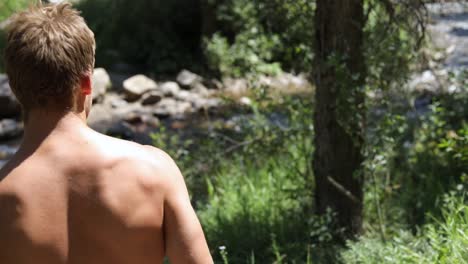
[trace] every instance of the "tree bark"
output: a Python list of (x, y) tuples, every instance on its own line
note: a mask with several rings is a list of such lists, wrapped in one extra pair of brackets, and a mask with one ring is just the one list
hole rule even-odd
[(337, 213), (337, 224), (345, 229), (345, 237), (352, 237), (361, 231), (363, 202), (363, 177), (360, 169), (363, 158), (362, 152), (365, 109), (364, 104), (364, 90), (366, 71), (363, 49), (364, 12), (363, 0), (317, 0), (317, 5), (315, 17), (315, 31), (316, 35), (315, 52), (316, 72), (315, 76), (316, 90), (316, 102), (314, 118), (315, 140), (315, 148), (313, 164), (316, 188), (315, 192), (316, 206), (318, 213), (325, 214), (329, 208)]

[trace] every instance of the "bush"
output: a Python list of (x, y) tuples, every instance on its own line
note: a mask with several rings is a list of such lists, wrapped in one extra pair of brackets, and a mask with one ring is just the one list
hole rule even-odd
[[(15, 12), (24, 8), (30, 3), (33, 1), (29, 0), (2, 0), (0, 3), (0, 23), (4, 22), (7, 18), (8, 18)], [(4, 65), (3, 54), (6, 43), (6, 35), (4, 31), (0, 28), (0, 56), (1, 54), (0, 61), (0, 72), (4, 72)]]
[(186, 0), (161, 1), (143, 0), (134, 1), (118, 0), (84, 0), (79, 2), (78, 6), (91, 29), (95, 32), (97, 44), (97, 64), (107, 66), (117, 63), (125, 63), (142, 68), (142, 70), (159, 73), (175, 73), (181, 68), (192, 68), (199, 64), (197, 56), (201, 56), (201, 28), (200, 7), (196, 1)]
[(468, 158), (468, 126), (467, 122), (468, 114), (466, 107), (467, 93), (466, 73), (459, 73), (457, 76), (453, 75), (446, 87), (456, 87), (453, 93), (446, 93), (427, 95), (422, 96), (430, 96), (432, 102), (424, 109), (415, 109), (412, 105), (420, 94), (416, 93), (416, 98), (404, 93), (399, 95), (391, 92), (382, 95), (393, 99), (387, 100), (379, 100), (377, 106), (373, 106), (368, 133), (368, 146), (366, 150), (367, 159), (365, 163), (366, 178), (365, 193), (365, 216), (367, 230), (378, 230), (381, 237), (391, 237), (402, 228), (412, 227), (414, 232), (429, 219), (425, 216), (429, 213), (438, 217), (441, 213), (440, 205), (442, 196), (450, 190), (459, 187), (464, 189), (468, 188), (468, 179), (465, 168)]
[(313, 13), (315, 5), (313, 1), (302, 0), (293, 2), (277, 0), (272, 1), (260, 0), (251, 1), (247, 0), (230, 0), (228, 1), (216, 1), (211, 4), (216, 7), (218, 20), (220, 24), (218, 33), (205, 40), (205, 53), (212, 70), (219, 71), (222, 75), (233, 76), (242, 76), (253, 73), (276, 74), (280, 69), (299, 71), (307, 71), (311, 70), (313, 35)]
[(10, 15), (19, 10), (26, 7), (29, 4), (35, 2), (31, 0), (3, 0), (0, 4), (0, 22), (5, 21), (8, 17), (9, 19)]
[(262, 74), (275, 75), (281, 72), (281, 65), (277, 62), (269, 62), (272, 58), (271, 48), (277, 45), (278, 39), (276, 36), (270, 37), (258, 32), (258, 28), (253, 28), (249, 31), (243, 32), (237, 36), (235, 41), (231, 46), (228, 42), (227, 38), (223, 37), (219, 34), (215, 34), (209, 41), (205, 40), (205, 50), (208, 62), (213, 71), (219, 71), (222, 76), (226, 76), (241, 77), (252, 74)]
[(460, 263), (468, 263), (468, 206), (464, 197), (468, 194), (465, 190), (464, 195), (459, 193), (458, 195), (454, 193), (445, 196), (442, 211), (442, 220), (426, 225), (415, 235), (408, 231), (401, 231), (395, 236), (387, 241), (382, 241), (376, 234), (370, 234), (360, 238), (357, 242), (348, 242), (348, 249), (341, 254), (344, 263), (358, 263), (362, 264), (387, 263), (439, 263), (443, 264)]

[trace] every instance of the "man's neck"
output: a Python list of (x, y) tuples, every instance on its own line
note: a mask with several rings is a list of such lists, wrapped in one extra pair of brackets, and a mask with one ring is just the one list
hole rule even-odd
[(76, 133), (78, 133), (87, 127), (86, 122), (86, 115), (83, 113), (72, 113), (74, 112), (63, 113), (51, 111), (42, 111), (36, 110), (28, 113), (28, 117), (24, 127), (24, 133), (22, 146), (21, 148), (25, 150), (29, 149), (29, 150), (37, 148), (43, 141), (52, 136), (71, 136)]

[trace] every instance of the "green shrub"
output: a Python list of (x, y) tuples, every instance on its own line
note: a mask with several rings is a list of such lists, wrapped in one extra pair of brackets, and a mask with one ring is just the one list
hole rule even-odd
[(408, 94), (403, 93), (399, 95), (394, 92), (384, 93), (385, 97), (394, 98), (389, 100), (379, 100), (373, 111), (383, 113), (377, 119), (373, 113), (369, 121), (367, 157), (365, 168), (367, 177), (365, 189), (365, 202), (366, 222), (368, 227), (379, 230), (382, 236), (391, 235), (403, 226), (410, 225), (415, 229), (427, 220), (425, 216), (429, 213), (437, 216), (440, 212), (440, 202), (442, 195), (457, 186), (467, 185), (466, 165), (468, 158), (468, 125), (466, 121), (468, 117), (468, 111), (466, 107), (468, 92), (466, 84), (466, 73), (460, 73), (456, 78), (455, 74), (447, 85), (457, 87), (456, 92), (431, 95), (432, 104), (425, 110), (415, 110), (412, 105), (415, 98)]
[[(4, 22), (6, 19), (10, 17), (13, 13), (26, 7), (28, 4), (34, 2), (31, 0), (2, 0), (0, 3), (0, 23)], [(6, 42), (6, 38), (5, 33), (0, 27), (0, 72), (4, 72), (4, 68), (3, 53), (5, 46)]]
[(269, 74), (276, 74), (282, 69), (300, 71), (307, 71), (311, 69), (313, 37), (313, 12), (316, 2), (303, 0), (293, 2), (277, 0), (272, 1), (262, 0), (231, 0), (227, 1), (215, 1), (211, 4), (216, 7), (219, 24), (218, 33), (205, 40), (205, 55), (212, 70), (219, 71), (222, 75), (233, 76), (241, 76), (258, 73)]
[(259, 33), (257, 28), (254, 28), (249, 31), (243, 32), (237, 36), (235, 41), (231, 46), (226, 38), (216, 33), (209, 41), (205, 40), (205, 51), (208, 62), (212, 70), (220, 72), (224, 76), (228, 76), (241, 77), (250, 74), (262, 74), (275, 75), (281, 72), (281, 65), (277, 62), (267, 62), (272, 60), (271, 48), (278, 44), (278, 37), (269, 37), (263, 34)]
[(7, 19), (10, 15), (19, 10), (26, 7), (29, 3), (33, 3), (35, 1), (31, 0), (2, 0), (0, 3), (0, 22), (1, 22)]
[(146, 71), (161, 73), (171, 73), (176, 72), (181, 68), (194, 68), (199, 60), (196, 56), (201, 56), (200, 41), (201, 43), (200, 8), (196, 1), (186, 0), (158, 1), (146, 0), (129, 1), (122, 0), (84, 0), (79, 2), (78, 6), (90, 27), (95, 33), (97, 44), (97, 64), (107, 66), (117, 63), (125, 63), (140, 67)]
[(425, 225), (415, 236), (409, 231), (401, 231), (393, 237), (384, 242), (379, 237), (374, 234), (369, 234), (361, 238), (356, 242), (348, 242), (348, 249), (341, 254), (344, 263), (358, 263), (362, 264), (387, 263), (439, 263), (443, 264), (462, 263), (468, 263), (468, 206), (465, 199), (468, 193), (465, 190), (465, 195), (461, 194), (453, 194), (445, 196), (442, 211), (442, 221), (436, 220), (434, 223)]

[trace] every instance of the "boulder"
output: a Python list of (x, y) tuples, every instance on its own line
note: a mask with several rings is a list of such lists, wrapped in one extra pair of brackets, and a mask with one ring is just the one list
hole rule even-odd
[(97, 102), (101, 102), (108, 89), (109, 89), (113, 86), (112, 85), (109, 74), (107, 73), (105, 69), (101, 68), (96, 68), (93, 73), (92, 79), (93, 89), (93, 101)]
[(159, 90), (162, 92), (164, 96), (167, 96), (172, 97), (170, 96), (175, 96), (179, 93), (180, 89), (180, 86), (175, 82), (165, 82), (159, 86)]
[(175, 108), (176, 108), (177, 102), (175, 99), (169, 98), (165, 98), (161, 100), (154, 109), (153, 112), (154, 115), (160, 118), (166, 118), (170, 116)]
[(239, 79), (227, 78), (223, 80), (223, 85), (226, 93), (232, 96), (237, 97), (241, 97), (248, 93), (248, 82), (244, 79)]
[(194, 106), (197, 110), (209, 110), (219, 108), (222, 104), (222, 100), (217, 98), (198, 98), (192, 102)]
[(204, 85), (200, 83), (196, 83), (193, 87), (191, 91), (203, 97), (208, 97), (213, 94), (204, 86)]
[(141, 101), (142, 105), (146, 106), (147, 105), (153, 105), (157, 103), (162, 100), (163, 96), (163, 95), (161, 92), (157, 91), (151, 91), (145, 94), (144, 94)]
[(408, 86), (411, 92), (426, 92), (437, 93), (440, 87), (440, 85), (437, 78), (432, 71), (428, 70), (420, 74), (413, 77)]
[(223, 87), (223, 83), (216, 79), (204, 79), (202, 83), (204, 86), (210, 89), (222, 89)]
[(4, 74), (0, 74), (0, 118), (16, 117), (20, 115), (21, 113), (21, 109), (19, 104), (16, 99), (11, 90), (8, 82), (8, 78)]
[(180, 91), (175, 98), (181, 101), (192, 102), (198, 98), (202, 97), (197, 94), (193, 93), (189, 91), (183, 90), (184, 91)]
[(0, 140), (7, 140), (19, 137), (22, 134), (23, 130), (23, 124), (13, 119), (5, 119), (0, 121)]
[(102, 104), (109, 106), (112, 108), (120, 108), (124, 107), (129, 104), (129, 103), (122, 98), (122, 96), (112, 92), (108, 93), (107, 93), (103, 100)]
[(95, 130), (101, 133), (106, 133), (116, 120), (115, 114), (114, 116), (110, 107), (100, 104), (98, 105), (94, 105), (91, 109), (87, 123)]
[(152, 127), (158, 127), (160, 123), (158, 118), (148, 113), (142, 113), (132, 112), (124, 118), (124, 121), (132, 125), (136, 125), (145, 124)]
[(144, 94), (151, 90), (156, 90), (158, 87), (157, 83), (151, 79), (144, 75), (140, 74), (132, 77), (124, 81), (123, 84), (124, 91), (126, 94), (126, 99), (130, 101), (134, 101), (139, 99)]
[(192, 88), (198, 83), (200, 83), (204, 80), (200, 76), (187, 70), (182, 70), (178, 75), (176, 79), (177, 81), (182, 87), (187, 88)]
[(307, 79), (305, 75), (295, 75), (288, 73), (282, 73), (276, 76), (260, 76), (255, 85), (262, 86), (267, 86), (270, 90), (282, 93), (297, 93), (311, 91), (313, 86), (311, 84)]
[(164, 98), (159, 102), (153, 110), (153, 114), (158, 117), (161, 118), (165, 118), (171, 116), (173, 117), (182, 115), (189, 112), (193, 111), (193, 108), (191, 103), (190, 102), (178, 101), (172, 98)]
[(129, 124), (125, 122), (115, 122), (110, 126), (106, 132), (106, 134), (110, 136), (115, 137), (126, 140), (133, 140), (135, 136), (135, 129)]
[(243, 105), (247, 106), (251, 106), (252, 104), (252, 100), (248, 97), (243, 97), (241, 98), (240, 98), (239, 102)]
[(112, 106), (108, 104), (104, 103), (105, 104), (98, 104), (93, 106), (90, 113), (88, 120), (88, 124), (95, 130), (102, 133), (115, 136), (119, 136), (123, 137), (127, 139), (131, 138), (130, 133), (131, 129), (126, 125), (122, 124), (131, 112), (140, 115), (145, 114), (146, 109), (142, 108), (139, 103), (127, 104), (118, 108), (112, 108)]

